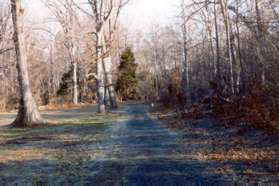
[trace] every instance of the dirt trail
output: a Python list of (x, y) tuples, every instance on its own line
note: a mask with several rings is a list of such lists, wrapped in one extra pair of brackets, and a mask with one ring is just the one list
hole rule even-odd
[[(245, 183), (277, 185), (276, 182), (272, 183), (273, 175), (261, 175), (248, 177), (234, 172), (225, 173), (221, 171), (225, 165), (212, 161), (199, 160), (194, 156), (195, 152), (201, 148), (213, 148), (197, 142), (202, 139), (199, 135), (195, 137), (189, 132), (189, 139), (192, 139), (191, 143), (181, 143), (183, 136), (168, 129), (148, 116), (148, 107), (143, 105), (131, 104), (125, 106), (106, 118), (97, 118), (92, 114), (95, 108), (87, 108), (64, 111), (43, 113), (46, 118), (65, 122), (65, 124), (45, 127), (31, 130), (20, 130), (0, 128), (0, 184), (36, 184), (41, 183), (51, 185), (59, 184), (102, 185), (241, 185)], [(2, 121), (12, 120), (12, 115), (7, 115)]]

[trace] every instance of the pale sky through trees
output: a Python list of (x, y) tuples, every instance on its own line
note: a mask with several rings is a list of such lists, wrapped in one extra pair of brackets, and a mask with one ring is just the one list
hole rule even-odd
[(176, 16), (178, 4), (179, 4), (179, 0), (131, 0), (132, 2), (126, 8), (122, 15), (123, 19), (123, 21), (137, 29), (146, 29), (146, 26), (150, 26), (153, 23), (163, 24), (167, 24), (172, 21), (175, 16)]
[[(124, 11), (122, 13), (122, 23), (127, 27), (132, 30), (139, 30), (143, 31), (147, 29), (147, 27), (150, 28), (152, 24), (156, 23), (162, 25), (170, 23), (173, 20), (177, 13), (177, 8), (180, 0), (131, 0), (130, 5), (126, 6)], [(39, 0), (24, 0), (25, 5), (28, 10), (29, 20), (32, 22), (38, 23), (47, 17), (50, 17), (46, 8)]]

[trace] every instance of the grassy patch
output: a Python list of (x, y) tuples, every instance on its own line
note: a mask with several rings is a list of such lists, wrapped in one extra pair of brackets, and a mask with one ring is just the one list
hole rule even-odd
[(21, 161), (51, 157), (61, 162), (61, 156), (64, 160), (72, 156), (68, 151), (70, 149), (74, 151), (76, 158), (69, 158), (67, 159), (83, 159), (83, 153), (78, 151), (80, 149), (98, 142), (104, 141), (109, 135), (107, 131), (108, 124), (112, 124), (115, 122), (127, 119), (124, 115), (110, 113), (105, 115), (98, 115), (92, 116), (87, 119), (77, 119), (67, 120), (67, 118), (58, 122), (33, 128), (22, 129), (12, 128), (2, 128), (0, 131), (0, 162)]

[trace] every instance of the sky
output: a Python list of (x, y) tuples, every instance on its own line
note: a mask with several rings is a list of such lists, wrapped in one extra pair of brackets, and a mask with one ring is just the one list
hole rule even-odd
[[(173, 20), (177, 13), (177, 6), (180, 0), (130, 0), (130, 2), (123, 10), (121, 18), (122, 23), (127, 27), (136, 30), (140, 30), (144, 31), (148, 27), (155, 24), (164, 25), (168, 24)], [(28, 17), (32, 18), (34, 17), (37, 19), (31, 20), (35, 22), (38, 22), (45, 17), (48, 11), (46, 9), (39, 0), (23, 0), (25, 5), (28, 5)]]
[(125, 9), (122, 14), (122, 21), (127, 24), (125, 25), (130, 25), (134, 27), (134, 28), (143, 29), (147, 26), (149, 26), (152, 24), (156, 23), (162, 25), (170, 23), (173, 20), (177, 13), (177, 8), (179, 1), (180, 0), (131, 0), (131, 2)]

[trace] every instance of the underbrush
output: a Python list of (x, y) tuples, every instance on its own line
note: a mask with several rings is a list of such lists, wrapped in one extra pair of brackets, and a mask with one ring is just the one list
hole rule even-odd
[[(271, 172), (277, 174), (279, 170), (279, 163), (278, 158), (279, 150), (278, 145), (279, 137), (279, 133), (276, 133), (274, 128), (270, 126), (271, 124), (267, 122), (263, 123), (256, 118), (249, 118), (249, 110), (252, 106), (244, 104), (240, 107), (236, 106), (237, 101), (229, 100), (224, 103), (216, 105), (210, 105), (209, 103), (199, 104), (194, 104), (189, 111), (177, 111), (177, 106), (167, 109), (163, 107), (161, 103), (156, 104), (151, 110), (152, 115), (171, 130), (180, 134), (179, 141), (184, 144), (186, 150), (193, 149), (190, 150), (192, 158), (199, 161), (208, 162), (221, 163), (229, 167), (229, 170), (220, 170), (226, 172), (231, 171), (236, 172), (240, 171), (243, 174), (256, 175), (260, 172), (262, 176)], [(257, 110), (259, 117), (264, 120), (264, 116), (260, 115), (261, 110)], [(257, 109), (259, 103), (255, 105), (255, 109)], [(218, 105), (220, 110), (216, 110)], [(240, 113), (244, 111), (248, 113)]]
[(225, 96), (218, 92), (217, 87), (213, 88), (211, 95), (204, 98), (202, 102), (198, 103), (193, 103), (190, 109), (180, 109), (178, 112), (183, 119), (197, 119), (207, 117), (212, 117), (222, 119), (226, 125), (247, 125), (267, 130), (267, 131), (272, 132), (277, 131), (279, 124), (279, 99), (277, 99), (278, 93), (275, 89), (271, 89), (267, 87), (263, 87), (251, 86), (247, 92), (242, 94), (231, 96)]

